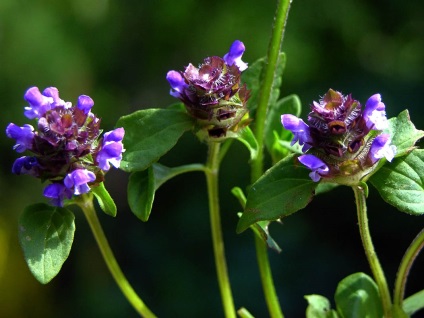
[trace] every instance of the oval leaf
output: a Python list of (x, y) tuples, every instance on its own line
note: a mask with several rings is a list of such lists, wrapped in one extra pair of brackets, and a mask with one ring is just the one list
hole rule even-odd
[(102, 182), (96, 187), (92, 188), (92, 191), (97, 200), (102, 211), (109, 215), (113, 217), (115, 217), (117, 213), (117, 208), (114, 202), (114, 201), (105, 187), (103, 182)]
[(237, 232), (240, 233), (256, 222), (265, 220), (272, 221), (291, 214), (303, 208), (309, 203), (313, 196), (317, 184), (310, 179), (309, 174), (309, 170), (298, 162), (297, 157), (290, 155), (276, 164), (252, 185), (248, 192), (245, 210), (238, 223)]
[(147, 169), (143, 171), (135, 172), (130, 175), (128, 186), (128, 202), (131, 210), (139, 219), (143, 221), (147, 221), (150, 215), (154, 199), (155, 192), (154, 179), (152, 176), (153, 174), (152, 170), (153, 170), (152, 166)]
[(409, 214), (420, 215), (424, 213), (424, 149), (416, 149), (404, 157), (397, 158), (391, 163), (387, 163), (378, 170), (369, 180), (373, 186), (377, 189), (384, 200), (401, 211)]
[(169, 151), (176, 143), (183, 133), (193, 128), (193, 120), (184, 110), (178, 109), (148, 109), (138, 111), (134, 113), (120, 118), (117, 123), (117, 127), (124, 127), (125, 131), (125, 136), (123, 142), (126, 150), (123, 154), (123, 159), (121, 163), (120, 168), (127, 172), (140, 171), (145, 169)]
[(54, 207), (44, 204), (35, 204), (26, 208), (20, 218), (19, 223), (19, 237), (26, 261), (31, 272), (38, 281), (43, 284), (47, 283), (57, 275), (70, 252), (74, 237), (75, 228), (74, 219), (75, 218), (72, 212), (64, 208)]
[(378, 288), (374, 281), (367, 275), (363, 273), (355, 273), (343, 279), (338, 285), (335, 296), (336, 307), (341, 317), (346, 318), (355, 318), (359, 317), (370, 318), (379, 318), (383, 317), (383, 312), (381, 302), (379, 296)]

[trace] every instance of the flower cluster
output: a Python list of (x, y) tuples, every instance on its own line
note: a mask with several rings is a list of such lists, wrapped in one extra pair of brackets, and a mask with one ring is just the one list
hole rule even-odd
[(248, 123), (248, 120), (242, 120), (247, 113), (246, 103), (249, 97), (250, 91), (240, 81), (241, 72), (247, 69), (247, 64), (242, 61), (241, 58), (245, 50), (244, 44), (237, 40), (231, 46), (229, 51), (223, 58), (215, 56), (206, 58), (203, 63), (197, 68), (190, 63), (186, 68), (184, 72), (173, 71), (169, 71), (166, 77), (171, 87), (171, 95), (181, 100), (184, 104), (189, 114), (196, 119), (199, 126), (207, 131), (208, 136), (217, 140), (222, 137), (225, 137), (228, 131), (236, 132), (240, 127)]
[(9, 138), (13, 138), (16, 142), (14, 148), (19, 154), (27, 150), (32, 154), (18, 158), (13, 164), (12, 171), (17, 175), (26, 174), (52, 182), (44, 188), (44, 196), (50, 199), (52, 204), (58, 206), (63, 206), (64, 199), (71, 199), (73, 195), (78, 195), (89, 192), (91, 188), (103, 181), (105, 172), (110, 169), (110, 164), (119, 167), (124, 149), (122, 142), (124, 135), (124, 128), (119, 128), (107, 133), (101, 139), (100, 120), (90, 111), (95, 102), (88, 96), (80, 95), (76, 106), (59, 98), (59, 91), (54, 87), (47, 88), (41, 93), (37, 87), (31, 87), (26, 91), (24, 98), (29, 104), (24, 113), (27, 119), (37, 119), (37, 130), (31, 125), (27, 124), (21, 127), (12, 123), (7, 126), (6, 133)]
[(311, 179), (316, 182), (323, 178), (341, 179), (345, 183), (356, 182), (369, 173), (371, 168), (382, 158), (386, 158), (389, 162), (393, 159), (396, 152), (396, 147), (390, 144), (390, 135), (382, 132), (388, 127), (384, 104), (379, 93), (368, 98), (363, 111), (360, 103), (349, 95), (344, 97), (340, 92), (330, 89), (319, 102), (313, 102), (308, 118), (308, 124), (301, 119), (289, 114), (282, 115), (281, 120), (284, 128), (291, 131), (294, 135), (292, 145), (297, 142), (303, 147), (302, 151), (307, 154), (299, 156), (298, 160), (312, 171), (310, 175)]

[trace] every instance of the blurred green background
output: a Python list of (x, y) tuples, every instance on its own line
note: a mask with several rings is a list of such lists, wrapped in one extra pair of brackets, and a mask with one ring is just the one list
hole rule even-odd
[[(103, 119), (102, 128), (110, 131), (120, 116), (143, 108), (162, 107), (174, 102), (164, 75), (171, 69), (181, 69), (190, 62), (197, 64), (206, 56), (225, 54), (233, 40), (240, 39), (247, 47), (243, 60), (250, 63), (265, 55), (271, 30), (276, 1), (246, 1), (146, 0), (142, 1), (82, 0), (45, 1), (0, 0), (0, 99), (2, 107), (1, 128), (12, 122), (21, 125), (28, 122), (23, 115), (23, 94), (29, 86), (58, 86), (63, 100), (75, 102), (80, 94), (87, 94), (95, 100), (94, 112)], [(407, 107), (417, 128), (424, 129), (422, 94), (424, 86), (424, 3), (420, 0), (400, 1), (388, 0), (293, 0), (283, 50), (287, 53), (288, 63), (283, 80), (282, 95), (299, 94), (307, 114), (309, 104), (331, 88), (347, 93), (364, 102), (374, 93), (381, 92), (390, 118)], [(144, 224), (132, 215), (126, 202), (127, 175), (121, 171), (110, 171), (106, 183), (119, 208), (116, 219), (100, 214), (102, 223), (115, 253), (130, 281), (153, 311), (160, 317), (223, 317), (211, 248), (205, 181), (201, 174), (184, 175), (170, 181), (158, 191), (150, 221)], [(42, 201), (42, 184), (27, 176), (18, 177), (10, 174), (12, 163), (18, 156), (12, 149), (13, 141), (0, 133), (1, 158), (0, 199), (0, 317), (136, 317), (135, 313), (120, 293), (108, 272), (82, 214), (75, 209), (77, 229), (73, 248), (59, 275), (47, 286), (40, 285), (31, 275), (24, 261), (17, 237), (18, 217), (26, 205)], [(270, 256), (278, 294), (287, 317), (303, 317), (306, 305), (303, 295), (317, 293), (332, 298), (338, 282), (345, 276), (360, 271), (370, 273), (360, 241), (352, 190), (339, 187), (332, 192), (315, 198), (306, 209), (286, 219), (283, 225), (271, 224), (271, 232), (284, 251), (279, 255), (271, 251)], [(236, 185), (245, 187), (249, 181), (248, 153), (241, 145), (235, 144), (223, 163), (220, 180), (223, 222), (228, 263), (236, 307), (246, 306), (256, 317), (268, 317), (262, 294), (251, 233), (235, 234), (238, 204), (228, 191)], [(369, 217), (376, 248), (391, 286), (400, 260), (410, 242), (424, 225), (423, 219), (398, 212), (380, 199), (372, 187), (369, 202)], [(206, 147), (188, 133), (161, 162), (173, 166), (186, 163), (204, 162)], [(421, 272), (424, 262), (422, 255), (415, 264), (407, 286), (407, 295), (424, 288), (424, 278)]]

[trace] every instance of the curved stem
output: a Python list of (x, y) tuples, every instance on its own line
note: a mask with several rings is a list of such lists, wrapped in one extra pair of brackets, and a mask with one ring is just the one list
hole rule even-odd
[(219, 285), (225, 317), (230, 318), (235, 318), (236, 316), (232, 293), (226, 263), (223, 238), (221, 226), (219, 203), (218, 183), (219, 163), (220, 156), (219, 158), (220, 143), (210, 142), (209, 145), (209, 152), (205, 172), (207, 183), (211, 228), (215, 261)]
[(79, 196), (76, 202), (80, 207), (84, 213), (92, 231), (101, 252), (106, 264), (114, 279), (124, 295), (133, 307), (142, 317), (149, 318), (154, 318), (156, 317), (144, 303), (135, 292), (134, 290), (127, 280), (119, 266), (113, 253), (106, 238), (94, 208), (91, 194), (89, 195), (85, 195)]
[(404, 295), (407, 278), (413, 263), (416, 258), (420, 252), (424, 247), (424, 229), (419, 232), (419, 233), (408, 248), (403, 258), (399, 267), (395, 284), (394, 295), (394, 304), (400, 308), (402, 308), (402, 306)]
[(360, 186), (355, 186), (353, 187), (357, 209), (358, 222), (361, 238), (370, 267), (378, 287), (383, 308), (384, 316), (386, 318), (391, 318), (391, 298), (385, 275), (377, 256), (373, 245), (369, 228), (368, 223), (366, 200), (364, 189)]

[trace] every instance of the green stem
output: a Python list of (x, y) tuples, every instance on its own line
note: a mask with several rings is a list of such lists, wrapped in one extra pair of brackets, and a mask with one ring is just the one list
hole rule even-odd
[(263, 151), (264, 143), (264, 136), (265, 124), (268, 106), (273, 86), (274, 76), (277, 66), (286, 23), (291, 2), (291, 0), (280, 0), (277, 6), (274, 25), (268, 50), (267, 58), (264, 73), (264, 78), (261, 87), (259, 91), (258, 104), (255, 117), (255, 134), (258, 144), (258, 158), (252, 162), (252, 182), (256, 181), (263, 173), (263, 160), (264, 155)]
[(84, 213), (99, 247), (106, 264), (114, 279), (124, 295), (133, 307), (142, 317), (149, 318), (154, 318), (156, 317), (144, 303), (135, 292), (134, 290), (127, 280), (119, 266), (107, 240), (103, 231), (92, 202), (92, 194), (88, 195), (84, 195), (77, 197), (79, 198), (76, 202), (80, 207)]
[(408, 248), (403, 258), (399, 267), (395, 284), (394, 295), (394, 304), (400, 308), (402, 308), (402, 306), (404, 295), (407, 278), (413, 263), (416, 258), (420, 252), (424, 247), (424, 229), (419, 232), (419, 233)]
[(219, 203), (218, 183), (219, 163), (220, 156), (219, 158), (220, 143), (210, 142), (209, 147), (208, 159), (207, 159), (205, 172), (207, 183), (211, 228), (214, 254), (219, 286), (222, 300), (225, 317), (230, 318), (235, 318), (236, 314), (227, 268), (225, 256), (223, 237), (221, 226)]
[(259, 236), (255, 234), (255, 244), (258, 264), (263, 288), (266, 301), (271, 318), (283, 318), (284, 316), (280, 307), (273, 280), (268, 254), (268, 250), (267, 246), (264, 242)]
[(378, 287), (383, 308), (384, 316), (386, 318), (391, 318), (391, 306), (392, 306), (390, 293), (384, 272), (381, 266), (374, 248), (372, 241), (368, 223), (365, 189), (360, 186), (352, 186), (354, 192), (357, 209), (358, 222), (361, 238), (370, 267)]
[[(275, 16), (275, 21), (269, 46), (267, 58), (264, 72), (264, 79), (260, 91), (256, 113), (255, 124), (255, 134), (258, 144), (258, 155), (256, 159), (252, 161), (251, 172), (251, 180), (253, 184), (264, 172), (264, 135), (266, 118), (268, 106), (270, 99), (280, 52), (283, 40), (284, 32), (288, 16), (291, 0), (280, 0), (278, 3)], [(269, 260), (267, 246), (255, 234), (255, 243), (258, 265), (265, 297), (269, 312), (272, 318), (280, 318), (284, 317), (278, 299), (274, 285)]]

